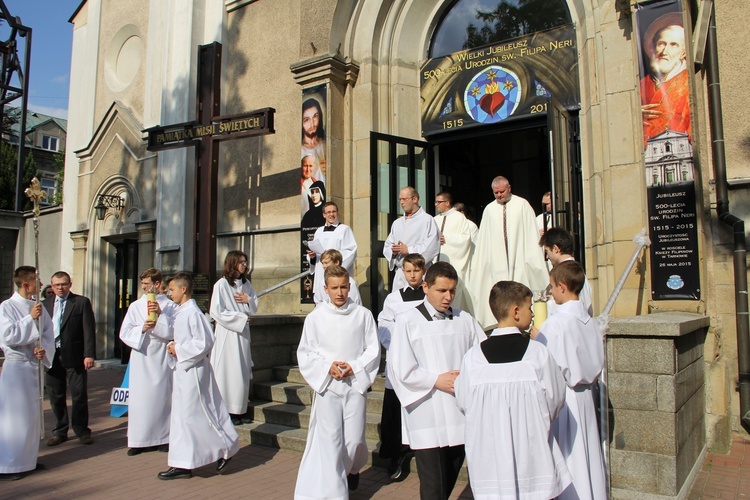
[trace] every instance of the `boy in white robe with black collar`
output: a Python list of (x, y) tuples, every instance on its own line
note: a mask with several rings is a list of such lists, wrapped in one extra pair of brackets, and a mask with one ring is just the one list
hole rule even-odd
[(448, 499), (464, 460), (464, 417), (457, 407), (453, 388), (464, 354), (487, 337), (476, 320), (466, 312), (451, 308), (457, 283), (457, 274), (453, 266), (444, 262), (436, 262), (427, 271), (423, 285), (426, 297), (421, 304), (397, 316), (389, 351), (388, 376), (403, 407), (402, 441), (414, 450), (420, 482), (420, 495), (423, 500)]
[(230, 459), (239, 449), (238, 435), (230, 419), (229, 414), (216, 383), (208, 356), (214, 344), (214, 337), (207, 319), (192, 298), (192, 278), (189, 273), (179, 272), (170, 280), (169, 287), (171, 298), (177, 306), (174, 313), (174, 340), (166, 346), (170, 355), (170, 366), (174, 369), (172, 404), (170, 426), (168, 463), (169, 469), (158, 474), (157, 478), (167, 480), (192, 477), (192, 470), (216, 461), (217, 471), (220, 475), (225, 472)]
[(471, 349), (464, 358), (455, 386), (456, 399), (459, 407), (466, 417), (466, 452), (472, 493), (475, 499), (486, 498), (531, 499), (546, 500), (558, 496), (571, 480), (561, 452), (551, 434), (551, 425), (565, 402), (565, 383), (555, 360), (545, 347), (522, 334), (530, 326), (533, 316), (531, 305), (532, 291), (523, 284), (511, 281), (500, 281), (491, 288), (489, 300), (490, 307), (498, 322), (488, 339)]
[[(23, 474), (36, 468), (40, 437), (39, 390), (39, 362), (50, 369), (55, 351), (54, 340), (54, 329), (49, 315), (39, 302), (35, 304), (31, 297), (37, 293), (36, 270), (30, 266), (21, 266), (14, 271), (13, 279), (18, 291), (0, 305), (0, 347), (4, 353), (5, 359), (0, 376), (0, 480), (15, 480), (23, 478)], [(41, 324), (41, 348), (37, 347), (40, 335), (36, 320)]]
[(324, 277), (330, 302), (321, 303), (306, 317), (297, 354), (300, 371), (315, 393), (305, 450), (300, 464), (295, 491), (295, 499), (323, 498), (330, 499), (348, 499), (348, 489), (355, 490), (359, 482), (359, 471), (367, 463), (368, 453), (365, 437), (367, 391), (377, 375), (380, 353), (375, 322), (369, 310), (352, 302), (348, 297), (349, 273), (341, 266), (331, 266), (326, 269)]
[[(403, 269), (408, 285), (392, 292), (386, 298), (378, 318), (378, 337), (384, 349), (389, 350), (396, 317), (400, 313), (415, 307), (424, 301), (425, 294), (422, 285), (424, 275), (426, 271), (426, 264), (424, 258), (419, 254), (408, 254), (403, 261)], [(388, 470), (389, 476), (395, 481), (403, 478), (403, 463), (410, 451), (409, 447), (402, 444), (402, 433), (401, 404), (387, 375), (386, 369), (385, 387), (381, 417), (380, 432), (381, 442), (379, 450), (379, 457), (391, 460)]]
[[(163, 279), (161, 271), (150, 267), (141, 273), (140, 278), (143, 295), (130, 305), (120, 329), (120, 339), (132, 349), (130, 356), (128, 422), (128, 456), (137, 455), (145, 451), (168, 450), (172, 387), (172, 371), (169, 365), (169, 356), (166, 345), (173, 339), (173, 314), (175, 305), (167, 296), (160, 292)], [(152, 302), (148, 300), (148, 292), (156, 293), (156, 301)], [(150, 313), (156, 314), (156, 321), (149, 318)]]
[(552, 426), (552, 431), (559, 445), (572, 477), (572, 483), (559, 495), (560, 499), (595, 499), (606, 498), (607, 493), (605, 471), (600, 441), (597, 415), (592, 394), (592, 390), (603, 368), (604, 362), (603, 341), (597, 324), (589, 315), (579, 297), (585, 278), (583, 268), (576, 261), (565, 261), (555, 265), (550, 273), (551, 292), (558, 308), (541, 326), (535, 339), (546, 345), (558, 364), (566, 383), (565, 405)]

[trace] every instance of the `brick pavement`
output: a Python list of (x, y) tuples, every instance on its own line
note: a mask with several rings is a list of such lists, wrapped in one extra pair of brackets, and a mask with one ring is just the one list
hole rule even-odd
[[(68, 441), (56, 447), (46, 447), (46, 440), (52, 435), (53, 419), (48, 402), (45, 400), (45, 437), (40, 447), (39, 462), (44, 468), (17, 481), (0, 483), (0, 498), (77, 498), (129, 498), (248, 498), (257, 499), (292, 498), (301, 454), (245, 443), (229, 465), (229, 472), (221, 476), (217, 475), (212, 465), (195, 470), (193, 479), (165, 481), (157, 479), (156, 474), (167, 468), (167, 454), (158, 452), (146, 453), (132, 457), (127, 457), (127, 417), (116, 419), (109, 416), (109, 400), (112, 387), (120, 386), (124, 371), (97, 367), (89, 376), (90, 425), (95, 443), (89, 446), (81, 445), (71, 432)], [(362, 471), (359, 489), (351, 495), (351, 499), (386, 498), (392, 500), (417, 498), (419, 485), (416, 474), (411, 474), (404, 482), (390, 483), (384, 469), (368, 467)], [(453, 498), (471, 498), (469, 486), (465, 482), (457, 484)]]
[[(18, 481), (0, 483), (0, 498), (106, 498), (110, 499), (127, 498), (242, 498), (267, 499), (292, 497), (301, 454), (244, 443), (229, 466), (229, 473), (218, 476), (211, 465), (196, 470), (191, 480), (162, 481), (155, 477), (158, 472), (167, 468), (165, 453), (147, 453), (132, 457), (127, 457), (127, 417), (116, 419), (109, 416), (109, 399), (112, 387), (119, 386), (124, 371), (97, 367), (89, 375), (90, 423), (95, 443), (89, 446), (82, 445), (74, 438), (52, 449), (41, 443), (39, 461), (43, 468)], [(736, 435), (729, 455), (710, 453), (689, 494), (689, 498), (750, 498), (750, 437)], [(362, 471), (359, 489), (351, 495), (351, 499), (386, 498), (390, 500), (418, 498), (419, 484), (415, 473), (402, 482), (390, 483), (383, 468), (369, 467)], [(472, 498), (468, 483), (458, 482), (452, 498)], [(48, 402), (45, 402), (45, 442), (51, 435), (53, 421)]]

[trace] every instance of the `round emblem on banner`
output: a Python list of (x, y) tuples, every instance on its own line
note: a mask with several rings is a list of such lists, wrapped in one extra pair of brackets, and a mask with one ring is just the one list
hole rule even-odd
[(673, 290), (677, 290), (683, 287), (685, 283), (684, 282), (680, 275), (671, 275), (666, 283), (667, 287)]
[(464, 95), (465, 108), (471, 118), (480, 123), (487, 124), (500, 122), (513, 114), (521, 101), (522, 90), (520, 81), (517, 75), (511, 71), (500, 66), (493, 65), (487, 67), (473, 77), (467, 86)]

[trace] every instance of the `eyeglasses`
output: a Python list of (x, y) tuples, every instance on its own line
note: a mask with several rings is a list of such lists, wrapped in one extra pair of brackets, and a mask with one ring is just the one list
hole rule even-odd
[(248, 263), (248, 261), (244, 260), (243, 261), (239, 261), (238, 264), (240, 265), (244, 265), (242, 264), (247, 265)]

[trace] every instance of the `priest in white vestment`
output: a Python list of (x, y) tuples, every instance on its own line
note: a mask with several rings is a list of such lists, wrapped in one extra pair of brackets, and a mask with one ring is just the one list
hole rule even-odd
[(436, 261), (448, 262), (456, 269), (458, 276), (458, 283), (453, 306), (471, 312), (471, 300), (464, 300), (465, 283), (478, 230), (476, 226), (461, 213), (452, 208), (452, 196), (446, 192), (442, 192), (436, 195), (435, 205), (437, 214), (434, 218), (440, 232), (440, 250)]
[(191, 478), (191, 470), (215, 462), (218, 472), (223, 474), (229, 460), (239, 449), (239, 439), (214, 378), (214, 374), (208, 358), (209, 353), (214, 345), (214, 337), (207, 319), (192, 298), (192, 277), (187, 273), (178, 273), (171, 280), (169, 286), (172, 300), (177, 304), (174, 315), (174, 341), (169, 344), (170, 364), (174, 373), (168, 461), (169, 469), (158, 474), (159, 479)]
[(252, 422), (251, 416), (246, 414), (253, 363), (251, 355), (250, 317), (257, 312), (258, 300), (256, 293), (246, 276), (248, 257), (244, 252), (233, 250), (228, 253), (225, 259), (222, 277), (214, 285), (209, 312), (215, 323), (215, 344), (211, 353), (211, 361), (217, 384), (235, 425), (239, 425)]
[(555, 361), (547, 349), (522, 334), (532, 322), (531, 291), (523, 284), (503, 280), (493, 287), (490, 297), (498, 323), (488, 339), (471, 349), (464, 358), (455, 386), (456, 399), (459, 407), (466, 417), (466, 451), (471, 488), (475, 499), (531, 499), (546, 500), (558, 496), (570, 482), (570, 476), (559, 448), (551, 433), (552, 422), (563, 407), (565, 399), (565, 382)]
[(341, 266), (331, 266), (325, 271), (326, 289), (331, 301), (321, 303), (306, 317), (297, 354), (300, 371), (315, 394), (310, 420), (306, 446), (300, 465), (295, 491), (295, 499), (346, 499), (349, 489), (356, 489), (359, 479), (359, 471), (367, 463), (368, 453), (365, 437), (367, 391), (377, 376), (380, 358), (376, 324), (369, 310), (351, 301), (348, 297), (349, 275)]
[[(32, 471), (36, 468), (40, 440), (39, 373), (39, 361), (47, 368), (51, 367), (55, 351), (53, 326), (49, 315), (40, 304), (36, 304), (32, 297), (37, 291), (35, 267), (21, 266), (15, 270), (13, 278), (18, 290), (0, 305), (0, 347), (4, 354), (5, 360), (0, 373), (0, 474), (6, 479), (20, 479), (25, 472)], [(36, 321), (41, 325), (41, 349), (37, 348), (40, 336)]]
[(390, 287), (391, 291), (400, 289), (407, 285), (402, 268), (404, 257), (411, 253), (420, 253), (424, 258), (428, 267), (438, 254), (440, 245), (439, 238), (439, 230), (433, 218), (419, 206), (419, 194), (414, 188), (406, 186), (399, 191), (399, 201), (405, 215), (393, 221), (390, 232), (384, 244), (383, 255), (388, 261), (390, 270), (395, 270), (394, 281)]
[(560, 499), (595, 499), (606, 498), (607, 492), (605, 472), (598, 425), (598, 418), (593, 399), (592, 390), (604, 366), (603, 340), (596, 322), (591, 318), (578, 298), (585, 276), (582, 267), (576, 261), (567, 261), (554, 266), (550, 275), (553, 296), (558, 305), (557, 310), (541, 326), (535, 339), (547, 346), (561, 370), (566, 384), (565, 405), (553, 424), (552, 431), (560, 447), (573, 479), (572, 484), (560, 495)]
[[(169, 426), (171, 407), (172, 383), (172, 371), (169, 365), (169, 356), (166, 346), (173, 338), (173, 319), (175, 304), (164, 294), (159, 292), (163, 279), (161, 270), (150, 268), (141, 273), (140, 278), (143, 295), (130, 305), (120, 328), (120, 339), (131, 348), (129, 367), (128, 434), (128, 456), (134, 456), (146, 451), (153, 451), (161, 445), (164, 452), (169, 439)], [(148, 293), (155, 293), (155, 302), (148, 301)], [(156, 322), (149, 318), (151, 311), (158, 316)]]
[(496, 201), (487, 205), (484, 211), (470, 268), (468, 284), (476, 318), (485, 330), (494, 327), (495, 321), (488, 304), (489, 293), (495, 282), (508, 280), (523, 283), (536, 293), (546, 289), (548, 282), (548, 273), (539, 244), (539, 235), (536, 227), (535, 212), (526, 200), (511, 193), (511, 186), (506, 178), (500, 176), (493, 179), (492, 186)]
[(453, 385), (465, 353), (486, 338), (484, 332), (474, 318), (466, 312), (451, 307), (457, 282), (457, 274), (449, 263), (437, 262), (427, 270), (423, 287), (426, 297), (421, 304), (398, 315), (391, 340), (387, 368), (389, 378), (402, 405), (402, 441), (414, 450), (420, 482), (420, 494), (423, 499), (449, 498), (464, 459), (464, 417), (457, 406), (453, 391)]
[(341, 264), (349, 273), (351, 279), (354, 275), (354, 266), (357, 255), (357, 244), (352, 229), (338, 220), (338, 208), (335, 202), (325, 202), (323, 206), (323, 216), (326, 220), (325, 225), (318, 228), (315, 232), (312, 240), (308, 244), (307, 254), (310, 259), (315, 259), (314, 284), (313, 290), (315, 303), (323, 302), (326, 298), (324, 290), (324, 270), (321, 257), (326, 250), (333, 249), (339, 251), (342, 256)]

